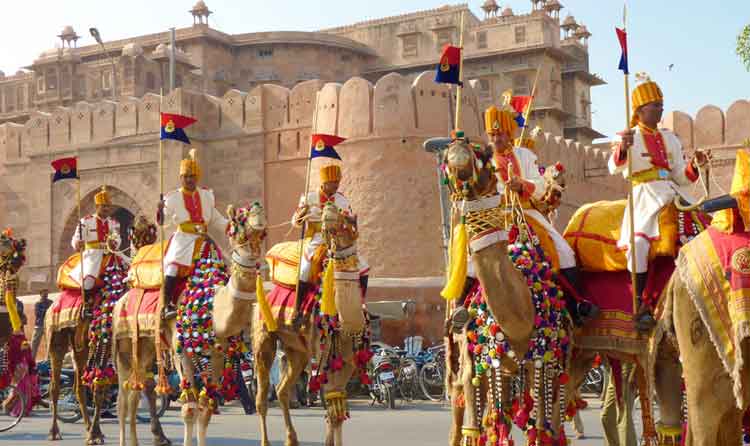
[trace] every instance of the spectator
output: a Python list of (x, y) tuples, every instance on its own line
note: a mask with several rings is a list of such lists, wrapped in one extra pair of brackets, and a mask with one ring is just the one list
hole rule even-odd
[(21, 330), (24, 330), (26, 325), (27, 325), (27, 318), (24, 312), (24, 307), (22, 302), (16, 296), (16, 303), (17, 311), (19, 315), (21, 322)]
[(35, 319), (35, 323), (32, 341), (32, 357), (36, 359), (39, 346), (42, 338), (44, 334), (45, 316), (47, 310), (52, 303), (48, 296), (48, 289), (42, 289), (40, 292), (40, 300), (35, 305), (34, 309)]

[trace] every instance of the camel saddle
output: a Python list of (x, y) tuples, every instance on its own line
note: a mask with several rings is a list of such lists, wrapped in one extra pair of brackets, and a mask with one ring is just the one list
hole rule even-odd
[[(564, 232), (564, 237), (575, 252), (578, 263), (582, 270), (594, 272), (615, 272), (627, 270), (627, 262), (624, 249), (618, 248), (617, 243), (620, 237), (620, 231), (627, 200), (601, 201), (587, 204), (578, 209), (571, 218)], [(672, 203), (663, 208), (659, 216), (659, 238), (651, 242), (649, 254), (649, 262), (658, 257), (676, 257), (681, 243), (681, 236), (691, 237), (697, 235), (690, 232), (694, 224), (700, 232), (709, 222), (708, 216), (697, 212), (680, 213)]]
[[(68, 258), (58, 269), (57, 282), (58, 289), (63, 290), (75, 290), (80, 288), (80, 284), (74, 281), (70, 276), (71, 272), (75, 271), (75, 269), (80, 268), (81, 255), (78, 251), (70, 256)], [(99, 275), (100, 278), (107, 265), (109, 265), (112, 258), (112, 254), (105, 254), (102, 260)], [(97, 278), (98, 284), (101, 287), (101, 281)]]
[(56, 300), (50, 307), (46, 313), (45, 318), (45, 328), (48, 330), (57, 331), (61, 329), (77, 326), (80, 322), (81, 313), (83, 308), (83, 300), (79, 287), (74, 288), (63, 288), (60, 294)]
[[(268, 252), (265, 257), (270, 269), (270, 277), (273, 282), (278, 285), (296, 287), (297, 282), (298, 266), (300, 259), (299, 241), (288, 241), (275, 244)], [(312, 283), (319, 283), (319, 279), (321, 274), (323, 261), (326, 255), (326, 245), (321, 245), (316, 251), (313, 257), (311, 273)], [(311, 239), (306, 237), (303, 242), (303, 248), (305, 250)]]

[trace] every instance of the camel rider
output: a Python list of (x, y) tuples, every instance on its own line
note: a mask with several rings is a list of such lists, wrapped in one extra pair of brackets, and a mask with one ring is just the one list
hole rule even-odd
[[(625, 130), (615, 142), (609, 163), (610, 174), (621, 174), (633, 182), (633, 193), (635, 244), (636, 292), (639, 302), (635, 317), (636, 327), (639, 331), (649, 331), (656, 323), (648, 306), (644, 304), (643, 293), (647, 282), (650, 242), (659, 238), (659, 215), (662, 209), (671, 203), (678, 194), (683, 195), (677, 190), (681, 186), (687, 186), (699, 179), (698, 168), (708, 161), (708, 153), (696, 152), (695, 156), (689, 163), (685, 162), (681, 144), (675, 134), (670, 131), (656, 128), (663, 114), (663, 95), (658, 85), (640, 72), (636, 77), (641, 82), (632, 93), (632, 104), (634, 111), (631, 121), (631, 128)], [(623, 218), (618, 246), (627, 250), (627, 268), (632, 270), (632, 250), (630, 246), (631, 229), (629, 219), (629, 213), (626, 207)], [(627, 157), (630, 152), (635, 154), (632, 159), (632, 176), (627, 168)]]
[(203, 240), (208, 238), (208, 228), (210, 224), (218, 230), (225, 231), (228, 221), (215, 207), (215, 198), (212, 190), (197, 186), (201, 174), (199, 165), (196, 159), (195, 149), (191, 149), (188, 158), (181, 161), (179, 170), (181, 188), (167, 194), (159, 205), (156, 221), (160, 224), (174, 224), (176, 228), (168, 243), (168, 247), (164, 257), (164, 287), (163, 318), (168, 319), (175, 317), (177, 305), (175, 292), (180, 268), (191, 270), (194, 265), (194, 261), (199, 255)]
[(334, 203), (345, 216), (351, 224), (356, 225), (357, 219), (351, 208), (348, 200), (339, 190), (342, 175), (341, 166), (334, 164), (324, 166), (320, 170), (320, 177), (321, 185), (318, 191), (308, 192), (306, 202), (304, 196), (300, 198), (300, 203), (292, 218), (293, 225), (300, 227), (306, 223), (305, 237), (309, 237), (310, 241), (305, 248), (300, 263), (299, 283), (295, 303), (295, 324), (300, 324), (302, 315), (300, 310), (304, 298), (313, 287), (311, 273), (313, 259), (318, 248), (325, 243), (321, 229), (321, 219), (323, 206), (329, 202)]
[[(71, 245), (77, 252), (83, 248), (82, 262), (83, 268), (75, 267), (70, 271), (69, 276), (74, 282), (82, 286), (86, 293), (92, 292), (101, 285), (101, 274), (107, 246), (112, 250), (118, 249), (120, 245), (120, 225), (111, 216), (115, 209), (111, 202), (111, 198), (104, 185), (94, 197), (95, 205), (95, 213), (82, 218), (73, 234)], [(85, 301), (84, 316), (90, 316), (90, 309)]]
[(565, 292), (566, 305), (575, 325), (582, 325), (585, 319), (595, 318), (598, 313), (598, 307), (584, 299), (579, 286), (578, 269), (574, 252), (562, 236), (542, 214), (531, 206), (529, 200), (533, 198), (539, 201), (545, 194), (545, 180), (540, 173), (536, 155), (530, 150), (524, 147), (514, 147), (513, 142), (519, 127), (515, 120), (516, 112), (510, 109), (499, 110), (492, 106), (485, 111), (486, 131), (490, 140), (489, 147), (493, 153), (493, 161), (498, 179), (498, 191), (502, 197), (508, 189), (518, 194), (525, 215), (532, 218), (546, 231), (553, 242), (559, 258), (560, 274), (578, 295), (578, 299)]

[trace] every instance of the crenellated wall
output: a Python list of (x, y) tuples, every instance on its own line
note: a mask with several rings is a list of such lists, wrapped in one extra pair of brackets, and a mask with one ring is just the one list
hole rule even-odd
[[(443, 267), (435, 156), (423, 151), (422, 142), (428, 137), (446, 135), (453, 126), (455, 98), (447, 85), (434, 83), (431, 71), (412, 79), (392, 73), (374, 83), (355, 77), (341, 84), (312, 80), (299, 83), (292, 90), (276, 85), (261, 85), (248, 92), (230, 90), (220, 98), (179, 88), (163, 98), (151, 93), (140, 98), (124, 97), (116, 102), (80, 103), (46, 113), (34, 113), (26, 124), (0, 124), (0, 204), (0, 225), (10, 225), (30, 240), (28, 274), (45, 273), (51, 281), (58, 265), (70, 252), (69, 242), (77, 216), (74, 182), (51, 183), (51, 159), (78, 155), (84, 213), (92, 211), (91, 196), (103, 183), (113, 188), (116, 205), (153, 217), (158, 198), (159, 178), (159, 111), (194, 116), (198, 121), (187, 131), (198, 153), (203, 175), (202, 184), (216, 191), (218, 209), (256, 199), (265, 201), (270, 225), (269, 244), (298, 236), (286, 225), (304, 189), (310, 132), (337, 134), (348, 139), (337, 148), (343, 158), (344, 176), (342, 191), (350, 198), (361, 225), (360, 251), (369, 259), (375, 277), (410, 277), (441, 276)], [(566, 194), (566, 204), (571, 210), (580, 203), (619, 193), (617, 182), (601, 174), (606, 170), (606, 151), (547, 134), (539, 137), (538, 152), (544, 165), (561, 160), (567, 168), (569, 190), (578, 192)], [(467, 84), (462, 97), (462, 127), (470, 138), (483, 141), (483, 121), (476, 92)], [(164, 142), (165, 190), (177, 188), (179, 161), (190, 149), (182, 143)], [(315, 159), (311, 169), (311, 191), (318, 187), (318, 170), (326, 160)], [(603, 187), (591, 188), (590, 181), (599, 181)], [(565, 208), (560, 221), (568, 220)]]

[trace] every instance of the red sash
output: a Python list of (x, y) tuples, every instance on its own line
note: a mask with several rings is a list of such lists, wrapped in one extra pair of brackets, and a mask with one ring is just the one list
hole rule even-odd
[(105, 242), (109, 233), (109, 228), (108, 221), (102, 219), (97, 216), (95, 216), (96, 221), (97, 241), (102, 243)]
[(665, 143), (661, 132), (650, 129), (644, 126), (640, 126), (644, 141), (646, 147), (650, 156), (650, 163), (657, 168), (670, 169)]
[(189, 214), (190, 218), (190, 222), (195, 223), (204, 223), (201, 204), (200, 195), (198, 190), (191, 192), (183, 191), (182, 194), (185, 207)]

